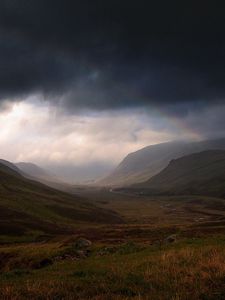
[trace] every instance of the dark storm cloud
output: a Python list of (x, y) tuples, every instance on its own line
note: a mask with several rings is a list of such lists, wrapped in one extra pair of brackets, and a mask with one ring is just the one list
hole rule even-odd
[(106, 1), (38, 0), (1, 0), (0, 5), (0, 98), (21, 98), (33, 93), (43, 93), (49, 99), (53, 101), (59, 101), (68, 108), (87, 108), (104, 109), (119, 108), (154, 104), (164, 107), (172, 113), (180, 115), (196, 106), (196, 101), (199, 108), (207, 104), (223, 101), (225, 97), (225, 87), (224, 83), (225, 73), (225, 24), (223, 8), (197, 4), (188, 7), (183, 4), (179, 6), (172, 6), (170, 1), (164, 1), (153, 4), (149, 1)]

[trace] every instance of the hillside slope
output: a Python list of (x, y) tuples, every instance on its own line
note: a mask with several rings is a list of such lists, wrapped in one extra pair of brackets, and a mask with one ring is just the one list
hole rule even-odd
[(0, 235), (20, 235), (33, 232), (46, 233), (62, 233), (73, 230), (77, 224), (84, 223), (121, 223), (121, 218), (113, 212), (99, 208), (87, 202), (86, 200), (74, 195), (67, 194), (53, 189), (42, 184), (25, 178), (16, 171), (0, 163)]
[(111, 174), (105, 178), (99, 181), (97, 184), (105, 186), (127, 186), (136, 183), (142, 182), (147, 180), (158, 173), (165, 168), (172, 159), (175, 159), (189, 154), (206, 150), (219, 149), (225, 150), (225, 139), (218, 139), (216, 140), (209, 140), (198, 142), (194, 142), (176, 141), (158, 144), (149, 146), (139, 150), (133, 153), (128, 154), (115, 170)]
[(211, 150), (192, 154), (172, 161), (171, 161), (165, 169), (144, 183), (134, 185), (135, 188), (146, 189), (154, 193), (179, 194), (197, 194), (217, 196), (225, 197), (225, 151), (221, 150)]
[(19, 169), (16, 165), (9, 161), (2, 159), (0, 159), (0, 164), (4, 165), (20, 174), (23, 175), (23, 171)]
[(19, 162), (14, 164), (16, 167), (28, 177), (32, 179), (34, 179), (44, 183), (47, 182), (59, 182), (59, 179), (55, 175), (40, 167), (35, 164), (26, 162)]

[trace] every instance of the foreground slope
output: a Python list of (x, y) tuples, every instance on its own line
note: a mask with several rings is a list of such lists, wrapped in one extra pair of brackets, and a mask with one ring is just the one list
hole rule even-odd
[(209, 140), (198, 142), (194, 142), (176, 141), (164, 143), (159, 144), (146, 147), (128, 155), (111, 174), (107, 177), (98, 182), (99, 185), (120, 186), (124, 186), (145, 181), (151, 177), (155, 175), (165, 168), (171, 160), (196, 152), (204, 151), (205, 150), (220, 149), (225, 150), (225, 139), (219, 139), (215, 140)]
[(133, 185), (138, 188), (145, 188), (149, 189), (153, 192), (159, 193), (176, 194), (201, 194), (225, 197), (225, 150), (210, 150), (192, 154), (175, 160), (172, 160), (166, 168), (158, 174), (142, 184)]
[(42, 184), (25, 178), (16, 171), (0, 163), (0, 235), (22, 235), (27, 233), (36, 232), (62, 233), (68, 231), (74, 230), (74, 226), (80, 223), (109, 223), (120, 222), (121, 220), (116, 214), (106, 210), (98, 208), (82, 199), (77, 196), (64, 193), (53, 189)]
[[(1, 248), (2, 257), (6, 258), (2, 265), (0, 276), (0, 299), (29, 299), (38, 300), (42, 299), (113, 300), (169, 300), (173, 299), (194, 300), (206, 299), (211, 300), (224, 300), (225, 254), (224, 238), (220, 238), (202, 239), (195, 240), (187, 239), (171, 245), (155, 245), (131, 243), (107, 246), (97, 245), (90, 249), (89, 257), (81, 259), (66, 259), (58, 261), (53, 258), (68, 252), (65, 243), (51, 243), (32, 246), (28, 245), (12, 248), (6, 246)], [(43, 266), (43, 262), (49, 262), (50, 265)], [(18, 270), (18, 261), (22, 265)]]

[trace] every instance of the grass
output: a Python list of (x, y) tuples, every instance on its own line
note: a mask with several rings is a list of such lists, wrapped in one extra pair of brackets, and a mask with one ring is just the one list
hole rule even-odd
[[(0, 299), (12, 300), (29, 299), (40, 300), (44, 299), (55, 300), (71, 299), (118, 300), (132, 299), (137, 300), (210, 300), (225, 299), (225, 200), (217, 198), (197, 196), (189, 196), (152, 197), (108, 192), (107, 190), (78, 190), (79, 195), (71, 195), (48, 188), (40, 184), (12, 177), (10, 173), (7, 181), (0, 186)], [(85, 237), (93, 242), (89, 249), (77, 249), (75, 243), (78, 237)], [(172, 234), (176, 234), (178, 240), (170, 245), (165, 239)]]
[[(63, 243), (50, 243), (32, 246), (17, 246), (13, 248), (2, 248), (1, 252), (16, 254), (16, 258), (12, 256), (11, 261), (4, 269), (0, 278), (0, 299), (113, 299), (160, 299), (164, 300), (175, 299), (185, 300), (194, 299), (224, 299), (225, 293), (225, 240), (221, 236), (207, 239), (190, 240), (186, 239), (172, 245), (143, 245), (132, 243), (118, 245), (113, 253), (108, 252), (103, 256), (99, 254), (104, 246), (99, 244), (92, 247), (90, 256), (86, 259), (54, 261), (54, 256), (60, 252), (65, 251), (68, 246), (63, 246)], [(39, 268), (27, 262), (46, 258), (53, 260), (52, 264)], [(14, 262), (20, 259), (20, 269)]]
[(0, 243), (3, 236), (7, 236), (15, 238), (27, 236), (27, 239), (33, 238), (37, 237), (41, 234), (59, 234), (72, 232), (84, 223), (94, 224), (118, 223), (122, 221), (119, 215), (112, 211), (100, 208), (81, 197), (56, 190), (39, 183), (27, 179), (21, 176), (14, 171), (0, 164)]

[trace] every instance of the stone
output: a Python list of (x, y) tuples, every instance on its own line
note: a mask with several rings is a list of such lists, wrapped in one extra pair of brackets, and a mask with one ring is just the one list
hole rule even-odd
[(79, 249), (86, 248), (90, 247), (92, 244), (92, 242), (91, 241), (84, 238), (79, 238), (75, 243), (75, 247)]
[(173, 243), (177, 241), (177, 235), (175, 234), (173, 234), (169, 236), (165, 239), (166, 244), (167, 243)]

